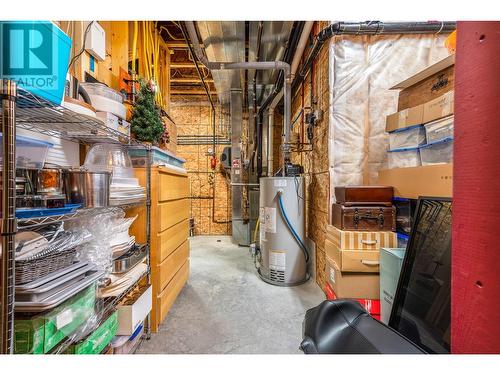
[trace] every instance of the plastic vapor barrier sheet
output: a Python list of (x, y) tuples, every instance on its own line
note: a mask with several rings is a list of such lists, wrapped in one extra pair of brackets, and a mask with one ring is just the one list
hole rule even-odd
[[(385, 131), (385, 120), (387, 115), (397, 112), (398, 92), (389, 88), (430, 65), (446, 57), (448, 53), (444, 45), (445, 35), (418, 35), (370, 36), (339, 36), (331, 39), (329, 49), (329, 71), (330, 97), (329, 120), (329, 153), (331, 186), (375, 184), (379, 170), (388, 167), (387, 151), (389, 147), (389, 136)], [(334, 189), (330, 188), (330, 201), (334, 202)]]

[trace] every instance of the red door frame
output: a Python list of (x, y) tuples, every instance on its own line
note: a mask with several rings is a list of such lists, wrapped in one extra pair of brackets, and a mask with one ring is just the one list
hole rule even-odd
[(452, 301), (452, 353), (500, 353), (500, 22), (457, 22), (457, 45), (455, 71), (455, 120), (453, 202)]

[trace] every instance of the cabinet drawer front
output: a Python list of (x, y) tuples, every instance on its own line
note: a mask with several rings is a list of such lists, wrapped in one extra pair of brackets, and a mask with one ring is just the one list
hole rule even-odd
[(159, 194), (158, 201), (165, 201), (186, 198), (189, 196), (189, 181), (188, 176), (165, 173), (159, 173)]
[(181, 199), (177, 200), (163, 202), (158, 205), (159, 211), (158, 224), (159, 232), (161, 232), (184, 220), (189, 218), (189, 199)]
[(162, 262), (176, 249), (188, 238), (189, 230), (189, 220), (186, 219), (179, 223), (171, 227), (158, 235), (158, 256), (153, 258), (157, 260), (157, 266)]
[(184, 264), (171, 280), (163, 291), (158, 297), (159, 301), (160, 322), (163, 321), (176, 299), (178, 295), (182, 289), (189, 276), (189, 259)]
[(189, 257), (189, 241), (187, 240), (171, 253), (158, 267), (160, 284), (158, 290), (162, 291), (172, 279), (176, 273), (181, 267)]

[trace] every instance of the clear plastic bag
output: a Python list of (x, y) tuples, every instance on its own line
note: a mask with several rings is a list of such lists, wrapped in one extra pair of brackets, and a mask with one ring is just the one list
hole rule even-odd
[(126, 213), (121, 209), (117, 209), (101, 212), (94, 215), (84, 216), (77, 220), (73, 220), (67, 224), (72, 228), (86, 228), (92, 235), (92, 239), (83, 245), (77, 247), (77, 258), (80, 260), (85, 260), (94, 264), (98, 270), (104, 271), (107, 275), (111, 271), (112, 265), (112, 252), (110, 244), (113, 238), (116, 234), (116, 222), (123, 219)]

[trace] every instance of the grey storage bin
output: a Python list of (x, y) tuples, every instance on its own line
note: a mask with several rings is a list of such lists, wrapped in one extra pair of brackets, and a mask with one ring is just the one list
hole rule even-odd
[(427, 139), (427, 143), (433, 143), (440, 140), (447, 138), (452, 138), (454, 133), (454, 115), (446, 117), (428, 123), (424, 125)]
[(453, 160), (453, 138), (445, 138), (445, 139), (428, 144), (420, 147), (420, 153), (421, 161), (422, 165), (430, 165), (446, 163), (451, 163)]
[(414, 167), (420, 166), (421, 164), (419, 148), (417, 146), (412, 148), (405, 148), (390, 150), (388, 152), (388, 161), (389, 169), (399, 168)]
[(425, 128), (421, 125), (417, 125), (402, 129), (398, 129), (390, 133), (389, 134), (389, 141), (391, 150), (402, 148), (410, 148), (417, 147), (426, 143), (426, 133)]
[(386, 324), (388, 324), (397, 287), (406, 249), (401, 248), (380, 248), (380, 292), (381, 314), (381, 321)]

